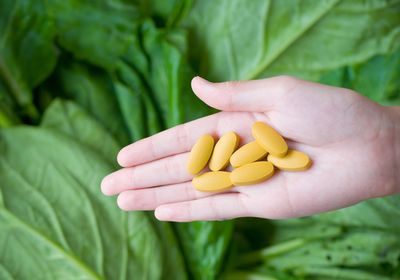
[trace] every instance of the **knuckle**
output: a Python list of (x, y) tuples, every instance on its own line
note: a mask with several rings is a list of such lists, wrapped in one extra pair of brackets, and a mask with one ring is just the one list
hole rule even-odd
[(188, 135), (187, 131), (186, 126), (187, 125), (183, 124), (179, 126), (177, 130), (177, 140), (179, 144), (187, 149), (188, 147)]
[(172, 179), (181, 181), (181, 180), (185, 179), (183, 177), (184, 171), (183, 173), (181, 164), (180, 157), (179, 155), (175, 155), (177, 156), (173, 156), (170, 160), (165, 160), (164, 165), (164, 169), (167, 176)]
[(233, 80), (234, 81), (228, 81), (220, 83), (221, 86), (226, 92), (231, 93), (236, 92), (241, 82)]
[(215, 199), (216, 199), (215, 196), (211, 196), (209, 199), (209, 205), (211, 213), (217, 221), (218, 220), (223, 220), (223, 217), (220, 212), (218, 206), (219, 205)]
[(300, 82), (300, 80), (292, 76), (285, 75), (281, 75), (274, 78), (275, 86), (277, 91), (281, 94), (285, 94), (290, 92), (293, 88), (297, 87)]

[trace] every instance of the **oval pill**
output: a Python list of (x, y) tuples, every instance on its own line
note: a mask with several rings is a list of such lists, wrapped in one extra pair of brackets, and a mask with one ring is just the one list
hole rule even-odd
[(239, 138), (237, 134), (233, 132), (228, 132), (223, 135), (218, 141), (215, 146), (209, 163), (209, 168), (213, 171), (218, 171), (225, 168), (228, 164), (231, 156), (236, 149), (239, 143)]
[(214, 144), (214, 140), (212, 136), (210, 135), (203, 135), (203, 136), (199, 138), (192, 148), (188, 159), (187, 168), (188, 172), (194, 175), (200, 172), (207, 164), (209, 160), (213, 150)]
[(224, 171), (213, 171), (209, 172), (206, 172), (197, 176), (193, 177), (192, 183), (195, 188), (200, 191), (209, 192), (214, 192), (223, 191), (228, 189), (232, 187), (232, 183), (230, 179), (230, 172)]
[(275, 156), (282, 157), (286, 155), (288, 148), (287, 144), (281, 135), (274, 129), (268, 125), (262, 122), (255, 122), (252, 127), (252, 132), (253, 136), (258, 143), (262, 147), (269, 153)]
[(259, 161), (244, 165), (233, 170), (230, 175), (230, 178), (233, 184), (239, 186), (243, 185), (256, 184), (266, 180), (271, 177), (274, 173), (274, 169), (273, 165), (269, 162), (265, 161)]
[(230, 162), (232, 166), (236, 168), (237, 167), (256, 161), (260, 159), (266, 155), (267, 151), (260, 146), (256, 141), (253, 141), (240, 147), (237, 151), (233, 153), (230, 159)]
[(284, 157), (279, 157), (272, 155), (268, 155), (267, 160), (273, 164), (273, 165), (282, 170), (293, 171), (302, 171), (308, 169), (311, 165), (311, 161), (309, 157), (304, 153), (299, 151), (293, 150), (289, 150), (286, 156)]

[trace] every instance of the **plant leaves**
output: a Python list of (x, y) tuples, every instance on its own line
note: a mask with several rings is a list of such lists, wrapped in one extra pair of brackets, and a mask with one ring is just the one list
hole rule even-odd
[[(73, 137), (103, 155), (105, 160), (108, 161), (116, 157), (117, 153), (119, 150), (119, 146), (115, 140), (106, 132), (103, 126), (102, 126), (96, 121), (85, 111), (73, 102), (56, 99), (47, 109), (43, 116), (41, 126), (62, 132)], [(98, 139), (102, 139), (102, 141), (98, 141)]]
[(222, 268), (228, 246), (230, 243), (233, 227), (233, 223), (229, 220), (224, 222), (196, 222), (179, 224), (176, 228), (180, 240), (183, 246), (183, 252), (189, 267), (191, 274), (194, 279), (216, 279)]
[(56, 49), (53, 44), (53, 40), (56, 31), (54, 22), (51, 16), (47, 5), (47, 1), (11, 0), (5, 0), (0, 2), (0, 102), (3, 98), (2, 95), (7, 95), (12, 102), (10, 106), (22, 115), (27, 116), (34, 120), (38, 119), (38, 113), (32, 103), (32, 96), (31, 89), (43, 81), (52, 71), (55, 66), (57, 58), (57, 54)]
[[(2, 150), (0, 161), (1, 190), (4, 202), (4, 208), (0, 208), (0, 246), (3, 250), (0, 261), (17, 279), (26, 279), (34, 275), (40, 275), (44, 279), (64, 279), (68, 278), (97, 279), (101, 278), (126, 279), (139, 275), (145, 279), (163, 279), (165, 271), (177, 273), (172, 278), (181, 279), (185, 275), (183, 266), (176, 265), (173, 270), (166, 267), (169, 250), (159, 250), (162, 246), (157, 232), (145, 214), (140, 212), (128, 214), (117, 209), (114, 202), (100, 194), (99, 185), (101, 177), (110, 172), (112, 166), (93, 150), (89, 149), (66, 136), (49, 129), (25, 128), (4, 129), (0, 135), (0, 146)], [(179, 265), (179, 256), (173, 243), (168, 243), (174, 253)], [(17, 260), (24, 259), (23, 264)], [(20, 153), (23, 146), (24, 152)]]
[(58, 43), (64, 48), (72, 53), (79, 59), (87, 61), (93, 64), (104, 68), (110, 70), (114, 69), (119, 59), (127, 52), (129, 45), (133, 42), (137, 23), (140, 17), (135, 6), (126, 1), (114, 0), (101, 1), (99, 0), (92, 1), (84, 0), (58, 0), (52, 2), (51, 6), (52, 12), (56, 15), (55, 19), (58, 32)]
[(390, 197), (374, 199), (355, 205), (351, 207), (319, 215), (313, 218), (322, 222), (336, 224), (348, 227), (357, 227), (364, 228), (369, 227), (400, 234), (400, 226), (399, 222), (400, 216), (400, 195), (395, 195)]
[(217, 80), (251, 79), (280, 74), (290, 74), (302, 77), (318, 78), (318, 74), (331, 69), (364, 61), (377, 54), (391, 52), (399, 46), (400, 27), (398, 14), (400, 10), (400, 3), (396, 1), (371, 0), (367, 1), (276, 1), (253, 1), (247, 2), (226, 0), (217, 2), (209, 1), (197, 1), (183, 24), (193, 31), (194, 36), (191, 46), (193, 53), (200, 63), (199, 68), (202, 75)]
[(117, 99), (114, 85), (111, 76), (99, 68), (70, 60), (68, 56), (62, 58), (56, 70), (51, 78), (45, 86), (53, 95), (65, 98), (72, 99), (83, 108), (92, 116), (103, 125), (106, 129), (118, 142), (121, 146), (129, 143), (127, 129), (120, 111), (119, 104)]
[(326, 73), (321, 77), (320, 82), (336, 86), (351, 88), (375, 101), (388, 105), (393, 105), (400, 104), (400, 48), (393, 53), (385, 55), (379, 55), (372, 58), (364, 63), (344, 67)]

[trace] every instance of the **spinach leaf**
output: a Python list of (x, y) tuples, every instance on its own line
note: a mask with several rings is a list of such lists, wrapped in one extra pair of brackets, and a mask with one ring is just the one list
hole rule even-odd
[(135, 5), (122, 0), (109, 0), (105, 1), (97, 0), (93, 1), (89, 0), (57, 0), (51, 2), (50, 8), (52, 13), (56, 15), (55, 20), (58, 34), (57, 41), (62, 47), (72, 53), (79, 59), (101, 67), (108, 70), (113, 70), (120, 57), (124, 55), (128, 49), (130, 44), (134, 41), (135, 32), (140, 16)]
[(400, 48), (392, 53), (384, 55), (379, 55), (372, 58), (364, 63), (346, 66), (326, 73), (321, 77), (320, 82), (336, 86), (339, 86), (351, 88), (376, 101), (388, 105), (395, 105), (400, 104)]
[[(179, 253), (172, 243), (161, 244), (158, 231), (154, 229), (152, 221), (143, 212), (124, 213), (117, 209), (114, 202), (100, 194), (98, 187), (102, 176), (109, 172), (112, 166), (94, 151), (67, 136), (48, 129), (22, 127), (10, 129), (3, 129), (0, 135), (0, 145), (1, 149), (0, 166), (1, 189), (4, 206), (0, 208), (0, 242), (3, 252), (0, 257), (0, 262), (14, 278), (26, 279), (34, 275), (40, 275), (42, 279), (59, 279), (72, 278), (95, 279), (124, 279), (135, 278), (139, 275), (141, 279), (164, 279), (167, 270), (170, 277), (181, 279), (185, 278), (184, 266), (179, 265)], [(178, 261), (173, 270), (165, 264), (172, 265), (168, 259), (171, 251)]]
[(129, 142), (127, 128), (123, 119), (116, 94), (115, 86), (110, 75), (106, 72), (99, 68), (71, 60), (69, 55), (62, 58), (51, 78), (43, 87), (50, 92), (53, 96), (57, 96), (73, 100), (83, 108), (106, 128), (113, 137), (117, 140), (120, 145), (124, 145)]
[(48, 8), (47, 1), (11, 0), (5, 0), (0, 2), (0, 102), (3, 98), (2, 95), (8, 95), (9, 99), (13, 101), (11, 104), (12, 108), (24, 116), (28, 117), (33, 120), (38, 120), (38, 113), (32, 102), (32, 94), (31, 89), (36, 86), (49, 76), (55, 66), (57, 58), (57, 53), (53, 41), (56, 32), (55, 25)]
[[(95, 148), (99, 153), (104, 155), (104, 159), (109, 160), (114, 158), (119, 147), (102, 126), (82, 110), (78, 106), (71, 102), (60, 100), (56, 100), (48, 109), (45, 113), (44, 117), (42, 121), (42, 126), (48, 127), (64, 133), (73, 137), (78, 140), (89, 148)], [(141, 220), (146, 220), (149, 225), (156, 233), (160, 240), (161, 252), (168, 252), (168, 257), (163, 265), (164, 275), (174, 275), (176, 271), (170, 271), (175, 269), (176, 265), (183, 268), (174, 276), (178, 279), (186, 279), (186, 275), (183, 271), (184, 265), (177, 241), (169, 223), (160, 223), (156, 221), (152, 213), (132, 213), (131, 215), (136, 217)], [(132, 227), (137, 228), (136, 220), (132, 219), (127, 222), (133, 222)], [(141, 233), (132, 232), (135, 235), (140, 235)], [(104, 140), (99, 143), (98, 139)], [(141, 242), (139, 238), (138, 245)], [(148, 277), (147, 274), (142, 277)]]
[(362, 62), (377, 54), (387, 53), (399, 47), (400, 41), (399, 36), (400, 20), (399, 16), (400, 6), (399, 1), (383, 1), (379, 0), (361, 1), (288, 1), (234, 1), (226, 0), (217, 2), (211, 1), (195, 1), (193, 8), (182, 24), (192, 31), (191, 50), (201, 74), (212, 79), (219, 80), (250, 79), (280, 74), (290, 74), (315, 80), (325, 71), (343, 66)]
[(176, 227), (179, 239), (183, 246), (183, 252), (189, 267), (191, 274), (194, 279), (216, 279), (219, 275), (222, 268), (228, 246), (229, 246), (233, 228), (233, 224), (230, 220), (223, 222), (195, 222), (180, 224)]
[(400, 234), (400, 226), (399, 222), (400, 216), (400, 195), (396, 195), (384, 198), (374, 199), (355, 205), (351, 207), (319, 215), (313, 218), (320, 222), (335, 224), (347, 227), (357, 227), (364, 228), (368, 227), (394, 233)]
[[(62, 132), (66, 134), (74, 137), (82, 143), (87, 144), (87, 148), (91, 148), (103, 155), (106, 161), (110, 161), (115, 158), (119, 149), (119, 145), (104, 128), (103, 126), (94, 119), (84, 110), (79, 106), (71, 101), (67, 101), (59, 99), (56, 99), (47, 109), (43, 116), (41, 126)], [(102, 141), (98, 141), (98, 139), (102, 139)]]

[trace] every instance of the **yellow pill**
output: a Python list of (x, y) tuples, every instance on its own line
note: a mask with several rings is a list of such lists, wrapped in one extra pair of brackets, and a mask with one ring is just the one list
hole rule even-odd
[(267, 151), (260, 146), (256, 141), (253, 141), (241, 147), (235, 152), (231, 155), (230, 161), (231, 165), (236, 168), (237, 167), (256, 161), (260, 159), (266, 155)]
[(253, 136), (258, 143), (269, 153), (276, 156), (282, 157), (286, 155), (288, 147), (285, 141), (280, 134), (271, 127), (262, 122), (255, 122), (252, 127), (252, 132)]
[(214, 140), (212, 136), (210, 135), (202, 135), (204, 136), (200, 137), (192, 148), (189, 157), (187, 165), (187, 168), (188, 172), (194, 175), (200, 172), (207, 164), (209, 160), (213, 150), (214, 144)]
[(273, 164), (273, 165), (282, 170), (293, 171), (300, 171), (308, 169), (311, 165), (311, 161), (309, 157), (304, 153), (299, 151), (293, 150), (289, 150), (286, 156), (284, 157), (279, 157), (272, 155), (268, 155), (267, 160)]
[(209, 164), (209, 168), (213, 171), (218, 171), (225, 168), (228, 165), (230, 157), (237, 147), (239, 143), (239, 138), (237, 134), (233, 132), (228, 132), (223, 135), (216, 144), (213, 151)]
[(266, 180), (271, 177), (274, 173), (274, 169), (273, 165), (269, 162), (265, 161), (259, 161), (244, 165), (236, 169), (231, 172), (230, 178), (233, 184), (239, 186), (243, 185), (256, 184)]
[(224, 171), (212, 171), (210, 172), (206, 172), (193, 178), (192, 183), (195, 188), (200, 191), (209, 192), (214, 192), (223, 191), (228, 189), (232, 187), (232, 183), (230, 179), (230, 172)]

